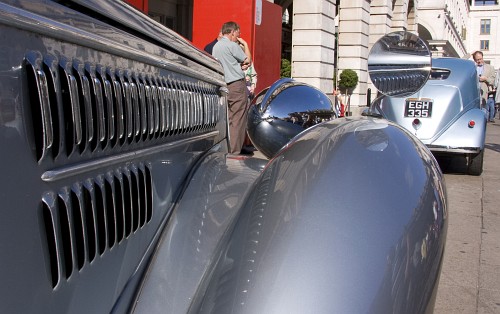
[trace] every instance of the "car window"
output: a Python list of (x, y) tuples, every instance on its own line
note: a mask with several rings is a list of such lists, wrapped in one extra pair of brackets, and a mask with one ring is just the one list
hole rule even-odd
[(450, 70), (446, 69), (443, 69), (433, 68), (430, 73), (430, 78), (428, 79), (439, 80), (444, 80), (448, 78), (450, 74)]

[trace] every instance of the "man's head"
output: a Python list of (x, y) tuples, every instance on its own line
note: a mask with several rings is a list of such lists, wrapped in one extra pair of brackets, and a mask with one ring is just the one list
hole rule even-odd
[(477, 51), (473, 53), (472, 56), (474, 60), (478, 66), (482, 66), (484, 63), (483, 57), (483, 53), (481, 51)]
[(224, 36), (228, 37), (231, 41), (236, 42), (240, 34), (240, 28), (238, 24), (234, 22), (230, 21), (223, 24), (222, 29), (221, 31)]

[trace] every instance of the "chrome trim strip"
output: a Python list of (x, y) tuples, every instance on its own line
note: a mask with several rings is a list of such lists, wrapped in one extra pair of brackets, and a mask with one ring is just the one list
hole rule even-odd
[(112, 91), (112, 87), (111, 83), (107, 78), (103, 71), (99, 71), (101, 78), (103, 82), (104, 92), (104, 100), (106, 105), (107, 113), (107, 123), (108, 121), (107, 130), (108, 128), (107, 134), (107, 138), (108, 142), (114, 139), (116, 131), (115, 128), (115, 115), (113, 105)]
[(131, 89), (132, 95), (131, 93), (134, 116), (134, 127), (135, 131), (134, 133), (134, 137), (138, 137), (140, 135), (141, 127), (141, 117), (139, 99), (139, 95), (138, 88), (137, 84), (133, 81), (131, 81)]
[(157, 84), (152, 80), (151, 79), (152, 89), (152, 98), (153, 102), (154, 122), (154, 133), (157, 134), (160, 129), (160, 113), (159, 106), (158, 91), (158, 87), (154, 84)]
[(114, 95), (116, 103), (117, 127), (117, 139), (122, 139), (124, 136), (125, 131), (124, 120), (123, 103), (121, 85), (119, 81), (117, 81), (114, 75), (112, 75), (112, 79), (113, 85)]
[(94, 76), (94, 74), (91, 74), (95, 93), (97, 115), (98, 137), (99, 142), (104, 142), (106, 138), (105, 112), (104, 111), (104, 102), (103, 98), (101, 81)]
[(84, 144), (86, 148), (90, 142), (94, 139), (94, 124), (91, 104), (90, 93), (90, 85), (88, 80), (86, 76), (79, 72), (79, 74), (82, 84), (82, 89), (81, 89), (84, 102), (85, 113), (86, 117), (87, 125), (87, 143)]
[(42, 149), (43, 151), (40, 160), (44, 159), (47, 154), (48, 150), (52, 147), (53, 143), (53, 123), (51, 115), (50, 102), (49, 96), (47, 79), (43, 71), (34, 69), (35, 74), (36, 82), (38, 86), (38, 99), (39, 97), (41, 115), (43, 126), (43, 145)]
[(147, 133), (147, 113), (146, 94), (145, 87), (142, 81), (138, 78), (139, 97), (139, 101), (141, 110), (141, 115), (140, 113), (141, 119), (141, 134), (144, 135)]
[(134, 132), (133, 118), (132, 99), (132, 95), (130, 83), (126, 81), (123, 77), (121, 77), (124, 91), (125, 110), (126, 124), (126, 137), (130, 139), (133, 136)]
[(166, 88), (162, 85), (159, 89), (160, 109), (160, 126), (161, 124), (160, 132), (163, 134), (167, 129), (167, 113), (166, 111), (167, 107), (166, 103), (168, 102)]
[(171, 132), (174, 128), (174, 98), (174, 91), (170, 85), (167, 90), (168, 99), (167, 106), (167, 130)]
[(71, 106), (73, 122), (73, 126), (75, 133), (75, 138), (70, 140), (74, 141), (73, 145), (79, 146), (82, 142), (83, 134), (82, 122), (80, 110), (80, 105), (78, 97), (78, 86), (76, 78), (72, 74), (68, 73), (65, 68), (65, 72), (67, 76), (69, 84), (69, 89)]
[(146, 85), (145, 84), (146, 98), (147, 111), (148, 123), (147, 121), (148, 129), (148, 135), (152, 135), (154, 131), (154, 110), (153, 97), (153, 87), (149, 85), (147, 81), (145, 81)]
[(478, 153), (482, 150), (478, 147), (453, 147), (437, 146), (427, 145), (427, 146), (432, 152), (436, 152), (457, 153)]
[(148, 148), (136, 150), (115, 156), (107, 157), (99, 159), (95, 159), (79, 164), (61, 168), (63, 169), (45, 171), (41, 176), (41, 179), (46, 182), (52, 182), (90, 171), (96, 170), (101, 167), (114, 165), (125, 162), (140, 156), (142, 157), (165, 151), (165, 150), (189, 144), (200, 140), (218, 136), (220, 131), (213, 131), (206, 134), (203, 134), (172, 142), (163, 144)]

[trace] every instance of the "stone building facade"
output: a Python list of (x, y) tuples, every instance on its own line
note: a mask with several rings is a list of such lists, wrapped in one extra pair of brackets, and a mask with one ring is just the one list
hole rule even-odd
[(468, 53), (478, 50), (483, 52), (485, 61), (491, 64), (498, 69), (500, 66), (500, 32), (498, 31), (500, 27), (500, 6), (498, 0), (482, 1), (473, 1), (470, 8), (469, 18), (467, 24), (468, 33), (465, 39), (465, 44), (468, 49)]
[[(470, 8), (468, 0), (363, 0), (341, 1), (319, 0), (295, 0), (289, 5), (293, 5), (292, 40), (292, 75), (295, 79), (312, 84), (328, 94), (333, 93), (335, 65), (339, 74), (345, 69), (352, 69), (358, 74), (359, 82), (351, 98), (351, 104), (353, 108), (366, 105), (368, 96), (367, 92), (369, 87), (374, 94), (367, 71), (367, 57), (372, 44), (385, 34), (394, 31), (405, 30), (415, 32), (428, 41), (434, 56), (446, 56), (461, 57), (467, 55), (463, 35), (467, 25)], [(335, 39), (338, 35), (337, 48)]]

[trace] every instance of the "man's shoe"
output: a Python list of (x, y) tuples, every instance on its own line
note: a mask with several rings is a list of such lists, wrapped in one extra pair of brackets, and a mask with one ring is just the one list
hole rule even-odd
[(241, 155), (246, 155), (253, 156), (254, 152), (253, 150), (248, 149), (244, 147), (244, 148), (241, 149), (240, 154)]
[(249, 155), (253, 155), (253, 152), (257, 151), (257, 150), (254, 146), (250, 145), (245, 145), (247, 146), (243, 146), (241, 150), (241, 154)]

